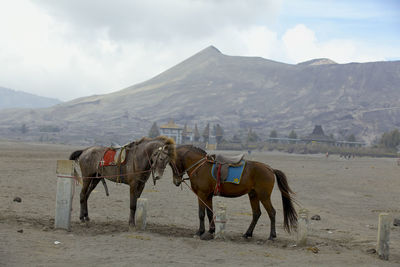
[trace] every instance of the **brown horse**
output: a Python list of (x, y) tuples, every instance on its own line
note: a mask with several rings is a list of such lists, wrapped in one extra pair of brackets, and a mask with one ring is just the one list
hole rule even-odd
[[(259, 162), (246, 160), (246, 164), (242, 174), (240, 184), (226, 183), (222, 183), (220, 189), (220, 195), (226, 197), (238, 197), (248, 193), (252, 210), (253, 216), (252, 222), (243, 237), (247, 238), (252, 237), (253, 231), (261, 214), (260, 201), (268, 213), (271, 223), (269, 240), (276, 237), (275, 222), (275, 216), (276, 212), (272, 205), (270, 197), (274, 186), (275, 178), (276, 178), (282, 197), (284, 217), (284, 229), (289, 232), (297, 226), (297, 214), (293, 206), (293, 193), (288, 184), (286, 176), (282, 171), (274, 169), (267, 165)], [(170, 163), (173, 173), (173, 181), (176, 186), (179, 186), (183, 180), (183, 176), (186, 172), (189, 177), (192, 189), (198, 197), (200, 227), (196, 234), (200, 236), (205, 232), (204, 220), (205, 218), (205, 210), (208, 205), (207, 214), (210, 225), (209, 232), (212, 234), (215, 230), (212, 208), (212, 200), (216, 186), (216, 182), (211, 173), (212, 166), (215, 161), (213, 156), (208, 155), (205, 151), (197, 147), (190, 145), (184, 145), (176, 148), (177, 156), (175, 163)]]
[(143, 138), (136, 142), (129, 143), (126, 147), (126, 159), (125, 163), (118, 166), (102, 166), (101, 168), (99, 164), (102, 160), (104, 155), (108, 148), (107, 147), (95, 146), (73, 152), (70, 157), (70, 160), (78, 160), (83, 178), (83, 186), (80, 195), (80, 221), (89, 221), (87, 202), (91, 192), (93, 191), (102, 177), (115, 182), (120, 182), (130, 186), (130, 209), (129, 226), (135, 226), (135, 216), (137, 200), (139, 198), (150, 175), (152, 172), (154, 181), (160, 179), (162, 176), (167, 164), (174, 162), (176, 155), (175, 146), (175, 142), (171, 139), (164, 136), (160, 136), (153, 139), (147, 138)]

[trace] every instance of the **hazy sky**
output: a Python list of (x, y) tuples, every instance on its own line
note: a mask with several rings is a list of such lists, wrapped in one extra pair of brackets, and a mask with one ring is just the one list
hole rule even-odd
[(287, 63), (296, 63), (314, 58), (327, 57), (339, 63), (390, 60), (400, 60), (400, 1), (370, 0), (298, 0), (294, 1), (274, 0), (133, 0), (7, 0), (0, 2), (0, 86), (64, 100), (69, 100), (79, 97), (113, 92), (146, 80), (173, 66), (210, 45), (217, 47), (222, 53), (230, 55), (257, 56)]

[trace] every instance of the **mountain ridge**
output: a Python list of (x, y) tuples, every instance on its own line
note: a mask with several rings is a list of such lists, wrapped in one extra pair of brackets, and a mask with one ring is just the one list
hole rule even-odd
[[(266, 137), (271, 130), (277, 130), (279, 135), (286, 135), (293, 129), (300, 135), (309, 134), (316, 124), (321, 125), (327, 134), (333, 134), (340, 140), (353, 133), (360, 140), (370, 143), (383, 132), (400, 126), (400, 98), (400, 61), (339, 64), (311, 64), (322, 60), (315, 59), (306, 64), (287, 64), (257, 57), (230, 56), (222, 54), (216, 47), (209, 46), (176, 65), (146, 81), (106, 95), (97, 95), (80, 98), (43, 110), (32, 113), (20, 111), (15, 114), (0, 113), (0, 135), (10, 135), (10, 128), (16, 127), (10, 121), (25, 123), (30, 127), (33, 138), (37, 138), (42, 134), (37, 132), (41, 125), (54, 124), (60, 129), (60, 133), (52, 134), (53, 138), (67, 142), (74, 142), (83, 139), (87, 143), (114, 138), (125, 141), (127, 137), (146, 135), (154, 121), (162, 123), (172, 118), (181, 125), (185, 123), (202, 126), (208, 123), (222, 125), (227, 136), (252, 128), (260, 137)], [(9, 120), (3, 118), (9, 116)]]
[(21, 91), (12, 90), (4, 87), (0, 87), (0, 109), (17, 108), (42, 108), (47, 107), (61, 103), (60, 100), (54, 98), (44, 97)]

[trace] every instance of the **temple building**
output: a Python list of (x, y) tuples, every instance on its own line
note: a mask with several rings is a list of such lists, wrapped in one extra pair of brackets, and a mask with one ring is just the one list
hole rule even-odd
[(182, 139), (183, 127), (179, 126), (171, 119), (168, 123), (160, 126), (160, 134), (171, 138), (177, 143), (175, 144), (182, 144)]

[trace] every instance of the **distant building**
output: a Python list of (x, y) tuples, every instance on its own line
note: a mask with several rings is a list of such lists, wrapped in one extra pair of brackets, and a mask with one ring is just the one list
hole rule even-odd
[(194, 139), (194, 133), (192, 129), (185, 124), (184, 129), (183, 127), (182, 138), (182, 143), (193, 143)]
[(175, 144), (182, 144), (182, 137), (183, 127), (178, 126), (172, 119), (166, 124), (160, 126), (160, 134), (171, 138), (177, 143)]
[(362, 147), (366, 145), (364, 142), (348, 141), (336, 141), (333, 137), (325, 135), (321, 125), (316, 125), (312, 133), (304, 137), (300, 138), (282, 138), (274, 137), (276, 138), (269, 137), (266, 141), (272, 143), (293, 144), (314, 144), (318, 143), (341, 147)]

